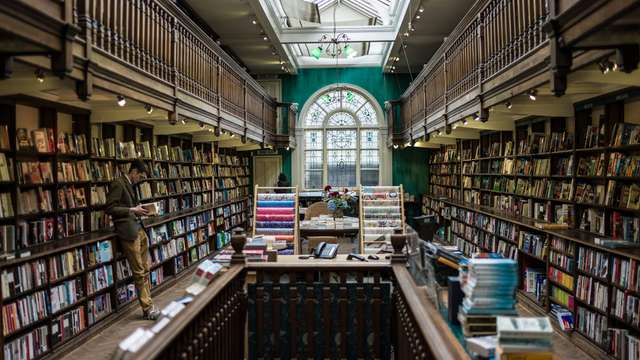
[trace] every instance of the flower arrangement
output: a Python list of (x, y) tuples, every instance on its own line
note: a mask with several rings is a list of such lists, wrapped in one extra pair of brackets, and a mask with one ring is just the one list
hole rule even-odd
[(328, 184), (324, 189), (323, 200), (327, 205), (328, 210), (334, 213), (334, 217), (341, 217), (346, 212), (350, 210), (354, 200), (353, 196), (349, 193), (349, 189), (344, 188), (342, 192), (338, 191), (332, 191), (332, 187)]

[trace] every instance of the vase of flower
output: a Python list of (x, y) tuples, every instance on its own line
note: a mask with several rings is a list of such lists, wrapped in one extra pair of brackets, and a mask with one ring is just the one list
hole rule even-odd
[(324, 189), (323, 200), (327, 205), (327, 209), (332, 213), (334, 219), (343, 218), (345, 213), (350, 210), (354, 199), (347, 188), (343, 189), (343, 191), (332, 191), (332, 187), (328, 184)]

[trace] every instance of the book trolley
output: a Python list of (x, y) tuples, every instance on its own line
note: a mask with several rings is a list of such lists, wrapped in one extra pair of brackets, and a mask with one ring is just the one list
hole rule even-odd
[(398, 229), (405, 233), (404, 217), (403, 194), (403, 188), (401, 184), (400, 186), (360, 186), (360, 193), (359, 209), (360, 219), (360, 247), (363, 253), (374, 253), (381, 250), (390, 244), (389, 235), (394, 233)]
[[(254, 193), (255, 204), (254, 209), (254, 213), (255, 225), (253, 229), (253, 238), (257, 235), (272, 236), (278, 241), (287, 241), (287, 249), (292, 249), (295, 254), (299, 254), (299, 242), (298, 191), (297, 187), (261, 187), (256, 185)], [(288, 191), (288, 192), (275, 193), (275, 190)]]

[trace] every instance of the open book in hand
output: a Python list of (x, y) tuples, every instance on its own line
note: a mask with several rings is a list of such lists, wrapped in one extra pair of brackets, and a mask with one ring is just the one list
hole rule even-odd
[(150, 203), (145, 203), (140, 205), (140, 206), (148, 211), (147, 217), (148, 216), (157, 216), (159, 212), (160, 209), (159, 204), (158, 202), (154, 202)]

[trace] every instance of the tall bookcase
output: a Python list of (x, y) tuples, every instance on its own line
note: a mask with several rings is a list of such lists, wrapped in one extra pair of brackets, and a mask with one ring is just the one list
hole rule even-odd
[[(619, 95), (576, 105), (576, 116), (571, 118), (528, 119), (517, 123), (514, 132), (483, 132), (478, 140), (461, 140), (455, 145), (460, 153), (461, 183), (448, 185), (453, 189), (448, 193), (433, 187), (425, 201), (425, 211), (441, 215), (449, 233), (448, 239), (468, 255), (478, 251), (501, 252), (504, 256), (517, 259), (521, 270), (520, 298), (546, 312), (559, 305), (571, 311), (575, 318), (575, 335), (585, 338), (608, 353), (620, 358), (621, 351), (640, 331), (640, 286), (638, 282), (640, 251), (637, 247), (607, 247), (595, 238), (619, 239), (640, 245), (640, 121), (637, 117), (640, 101)], [(447, 177), (433, 168), (442, 167), (446, 154), (457, 151), (443, 146), (430, 160), (431, 184), (442, 182)], [(544, 223), (562, 224), (567, 228), (559, 229)], [(457, 165), (446, 164), (448, 170)], [(625, 335), (634, 336), (630, 341)]]
[[(149, 176), (134, 187), (142, 203), (154, 202), (159, 205), (159, 215), (142, 220), (149, 238), (150, 278), (153, 291), (227, 244), (218, 242), (218, 233), (228, 229), (216, 226), (216, 210), (231, 204), (214, 204), (216, 175), (220, 173), (217, 149), (213, 143), (194, 143), (189, 135), (154, 135), (152, 127), (145, 123), (129, 122), (91, 124), (88, 112), (44, 101), (22, 98), (18, 100), (3, 99), (0, 105), (0, 171), (2, 211), (0, 218), (0, 275), (2, 282), (0, 293), (2, 309), (0, 347), (21, 345), (32, 350), (33, 357), (43, 356), (78, 339), (94, 325), (136, 300), (132, 276), (125, 258), (119, 251), (111, 221), (104, 211), (109, 184), (127, 169), (133, 159), (143, 159), (150, 171)], [(235, 172), (237, 177), (248, 176), (247, 160), (230, 160), (224, 167), (239, 166), (245, 175)], [(244, 202), (244, 219), (249, 219), (251, 201), (245, 189), (244, 196), (232, 201)], [(24, 308), (37, 309), (27, 317)]]

